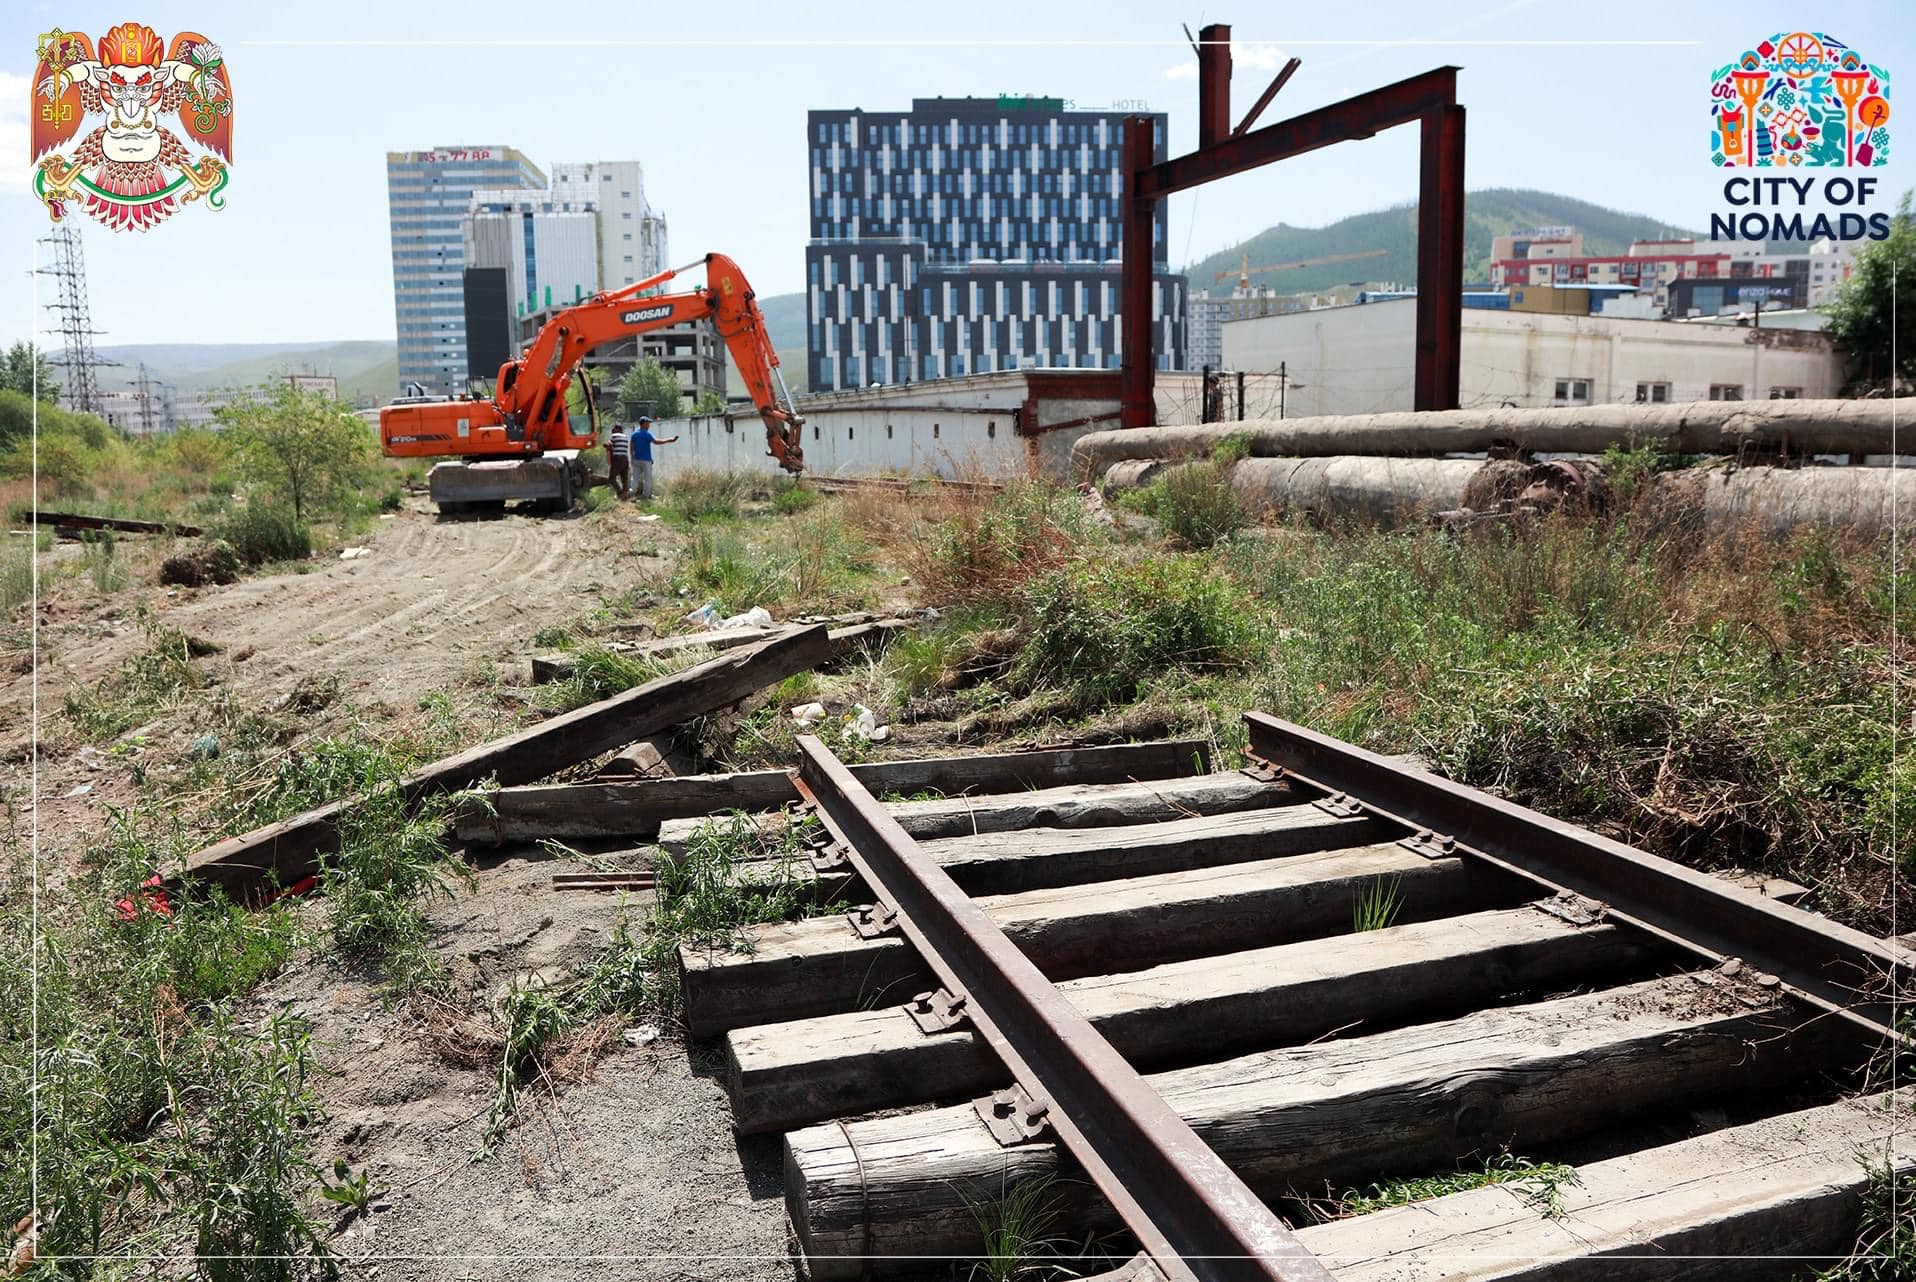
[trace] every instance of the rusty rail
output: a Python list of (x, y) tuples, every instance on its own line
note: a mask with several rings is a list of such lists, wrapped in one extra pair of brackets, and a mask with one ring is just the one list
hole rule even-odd
[(1018, 1086), (976, 1102), (981, 1116), (1004, 1143), (1054, 1133), (1141, 1241), (1144, 1257), (1116, 1275), (1137, 1279), (1261, 1279), (1265, 1282), (1331, 1282), (1331, 1274), (1114, 1049), (998, 927), (911, 838), (816, 736), (798, 737), (802, 758), (797, 785), (802, 798), (881, 902), (861, 915), (860, 933), (903, 932), (944, 987), (916, 1003), (927, 1028), (969, 1022), (1006, 1066)]
[(1916, 953), (1556, 819), (1265, 714), (1246, 712), (1250, 751), (1256, 761), (1327, 795), (1331, 801), (1402, 823), (1415, 833), (1401, 844), (1431, 856), (1472, 856), (1559, 893), (1567, 892), (1599, 902), (1608, 915), (1719, 964), (1733, 958), (1780, 982), (1804, 1001), (1873, 1035), (1896, 1035), (1895, 1002), (1911, 993)]

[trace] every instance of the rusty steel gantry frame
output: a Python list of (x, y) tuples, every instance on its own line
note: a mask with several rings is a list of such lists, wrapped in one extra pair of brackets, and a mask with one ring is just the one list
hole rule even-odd
[(1122, 425), (1128, 428), (1154, 424), (1155, 327), (1152, 323), (1152, 229), (1157, 201), (1176, 192), (1340, 142), (1363, 139), (1397, 125), (1420, 122), (1421, 143), (1414, 407), (1420, 411), (1458, 408), (1464, 224), (1464, 108), (1456, 103), (1456, 66), (1446, 66), (1256, 130), (1249, 129), (1298, 65), (1292, 58), (1239, 125), (1230, 126), (1230, 25), (1213, 23), (1199, 33), (1199, 147), (1187, 155), (1154, 162), (1152, 125), (1149, 117), (1131, 116), (1124, 123), (1125, 192), (1120, 300), (1124, 331), (1121, 381)]

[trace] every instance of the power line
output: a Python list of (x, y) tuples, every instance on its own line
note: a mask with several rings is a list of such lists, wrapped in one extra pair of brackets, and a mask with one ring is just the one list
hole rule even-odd
[(40, 273), (53, 276), (58, 283), (57, 300), (45, 306), (57, 314), (64, 347), (60, 358), (49, 362), (67, 369), (65, 393), (70, 408), (99, 415), (103, 408), (96, 372), (97, 367), (118, 364), (96, 358), (92, 341), (95, 334), (90, 315), (83, 252), (78, 227), (71, 221), (63, 222), (39, 242), (53, 248), (51, 265), (38, 269)]

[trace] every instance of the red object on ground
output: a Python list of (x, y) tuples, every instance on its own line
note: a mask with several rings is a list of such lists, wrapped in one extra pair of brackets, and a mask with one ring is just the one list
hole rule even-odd
[[(160, 889), (162, 878), (157, 873), (142, 882), (142, 888), (145, 892), (140, 898), (147, 909), (162, 917), (171, 918), (173, 914), (169, 896), (164, 889)], [(139, 910), (133, 897), (123, 897), (116, 902), (116, 909), (121, 920), (130, 922), (137, 918)]]

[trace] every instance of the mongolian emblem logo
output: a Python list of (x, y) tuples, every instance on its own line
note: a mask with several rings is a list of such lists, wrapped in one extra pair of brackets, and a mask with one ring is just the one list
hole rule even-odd
[[(202, 196), (210, 209), (221, 209), (232, 151), (233, 95), (219, 46), (194, 32), (181, 32), (169, 47), (152, 28), (129, 21), (113, 28), (94, 45), (86, 35), (55, 30), (40, 37), (32, 87), (31, 158), (36, 164), (32, 187), (56, 222), (65, 217), (69, 201), (112, 230), (148, 230)], [(183, 140), (161, 123), (166, 114), (176, 112), (187, 139), (211, 153), (195, 157)], [(107, 116), (65, 156), (60, 151), (79, 133), (84, 117)]]
[(1773, 36), (1714, 73), (1711, 104), (1713, 161), (1720, 166), (1745, 167), (1833, 166), (1874, 167), (1888, 163), (1889, 73), (1827, 34), (1801, 31)]

